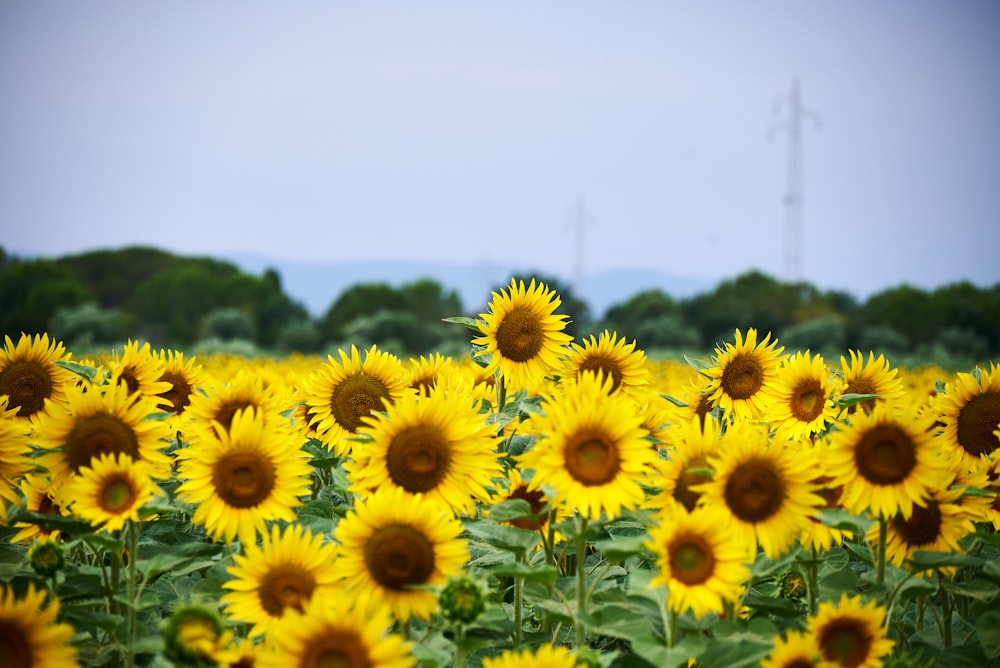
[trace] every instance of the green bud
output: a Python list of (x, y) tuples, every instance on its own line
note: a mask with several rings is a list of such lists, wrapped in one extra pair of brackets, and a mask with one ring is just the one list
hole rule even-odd
[(782, 573), (778, 579), (779, 591), (782, 598), (797, 600), (803, 600), (807, 594), (807, 585), (805, 577), (798, 571), (793, 569), (789, 569)]
[(195, 604), (190, 604), (177, 607), (165, 622), (163, 629), (166, 656), (176, 664), (198, 668), (216, 665), (215, 656), (223, 640), (223, 623), (218, 614), (212, 610)]
[(28, 557), (31, 567), (39, 576), (50, 577), (62, 569), (65, 565), (64, 548), (61, 541), (53, 537), (36, 539), (28, 550)]
[(449, 621), (455, 623), (470, 624), (485, 610), (486, 594), (484, 587), (479, 581), (469, 575), (463, 575), (458, 577), (453, 577), (448, 580), (439, 597), (439, 603), (443, 616)]

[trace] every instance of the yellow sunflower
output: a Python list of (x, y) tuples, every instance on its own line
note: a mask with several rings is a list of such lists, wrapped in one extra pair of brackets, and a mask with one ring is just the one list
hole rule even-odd
[(466, 542), (459, 538), (463, 528), (446, 507), (422, 495), (412, 495), (397, 487), (386, 487), (375, 492), (352, 510), (336, 525), (335, 536), (340, 545), (337, 567), (352, 595), (372, 596), (387, 603), (398, 620), (404, 621), (412, 617), (428, 620), (438, 603), (435, 593), (418, 587), (436, 586), (444, 583), (448, 577), (461, 571), (469, 557)]
[[(26, 510), (37, 514), (66, 516), (70, 514), (68, 509), (63, 507), (57, 502), (54, 489), (48, 477), (36, 474), (26, 474), (19, 484), (20, 492), (24, 497)], [(17, 522), (14, 527), (20, 529), (10, 540), (14, 543), (46, 536), (58, 531), (37, 525), (21, 522)]]
[(236, 412), (252, 408), (261, 415), (265, 422), (280, 422), (280, 407), (271, 390), (266, 386), (260, 374), (240, 369), (231, 381), (215, 384), (202, 392), (196, 392), (191, 395), (191, 400), (184, 413), (187, 421), (184, 432), (193, 439), (218, 437), (221, 431), (230, 430), (231, 423)]
[(478, 325), (482, 336), (473, 339), (472, 343), (486, 347), (478, 355), (490, 357), (485, 373), (499, 372), (512, 391), (536, 388), (542, 384), (546, 375), (558, 367), (572, 337), (564, 332), (568, 316), (553, 314), (562, 302), (554, 291), (532, 279), (527, 289), (522, 281), (512, 279), (508, 288), (492, 294), (488, 313), (480, 314)]
[(833, 397), (841, 383), (827, 370), (821, 355), (810, 355), (809, 350), (788, 356), (778, 368), (773, 381), (764, 391), (766, 398), (762, 417), (781, 435), (793, 440), (809, 436), (822, 431), (836, 419), (838, 410)]
[(41, 666), (55, 668), (78, 667), (77, 649), (68, 643), (74, 634), (73, 626), (56, 621), (60, 606), (58, 598), (53, 598), (48, 606), (44, 605), (48, 594), (44, 589), (36, 590), (33, 584), (29, 584), (23, 598), (16, 598), (13, 588), (7, 585), (0, 584), (0, 653), (4, 666)]
[(710, 481), (712, 476), (709, 468), (708, 457), (715, 454), (720, 445), (721, 431), (719, 423), (710, 418), (702, 425), (697, 417), (689, 418), (685, 421), (672, 425), (664, 433), (664, 451), (669, 459), (657, 460), (655, 482), (661, 487), (661, 493), (652, 501), (662, 507), (678, 504), (690, 511), (695, 509), (701, 496), (699, 486)]
[(725, 349), (715, 348), (715, 366), (704, 371), (712, 380), (708, 387), (709, 400), (720, 406), (737, 418), (760, 415), (765, 405), (765, 389), (773, 382), (785, 348), (777, 346), (777, 339), (770, 341), (770, 332), (758, 343), (756, 329), (749, 328), (745, 340), (740, 330), (735, 330), (736, 344), (726, 342)]
[(139, 521), (139, 509), (152, 498), (156, 489), (149, 475), (147, 465), (140, 461), (133, 461), (127, 454), (115, 453), (106, 453), (92, 459), (90, 465), (83, 468), (60, 488), (57, 494), (61, 507), (70, 507), (73, 514), (95, 525), (100, 525), (104, 531), (113, 532), (122, 528), (126, 520)]
[(861, 596), (850, 597), (844, 592), (838, 603), (824, 602), (820, 604), (816, 615), (809, 619), (807, 633), (813, 637), (821, 658), (835, 665), (856, 668), (877, 668), (883, 664), (882, 658), (892, 651), (895, 642), (887, 636), (887, 629), (883, 624), (885, 609), (874, 601), (863, 605)]
[(409, 380), (408, 384), (412, 389), (422, 392), (435, 388), (438, 382), (439, 378), (451, 376), (457, 372), (456, 365), (452, 359), (436, 352), (428, 357), (410, 358), (406, 366), (406, 370)]
[(665, 585), (668, 590), (668, 606), (679, 613), (689, 610), (698, 618), (712, 612), (721, 613), (726, 602), (736, 603), (742, 595), (750, 575), (748, 564), (754, 560), (755, 544), (740, 532), (729, 532), (730, 518), (719, 509), (703, 505), (690, 513), (679, 507), (662, 518), (661, 525), (650, 530), (650, 540), (646, 547), (657, 555), (656, 564), (659, 572), (650, 580), (650, 586)]
[(331, 598), (314, 597), (305, 607), (303, 614), (291, 611), (271, 628), (267, 637), (269, 651), (262, 652), (257, 658), (254, 668), (324, 668), (333, 666), (347, 668), (409, 668), (417, 663), (410, 654), (411, 644), (398, 635), (390, 632), (392, 618), (387, 608), (367, 600), (356, 601), (346, 596)]
[(971, 469), (979, 460), (992, 454), (1000, 445), (1000, 436), (996, 433), (1000, 420), (1000, 367), (992, 363), (989, 371), (977, 369), (972, 373), (958, 373), (954, 381), (946, 385), (945, 392), (936, 396), (934, 406), (944, 441), (948, 444), (952, 462)]
[(586, 661), (577, 658), (567, 646), (556, 646), (546, 643), (532, 649), (511, 649), (501, 652), (498, 656), (490, 657), (484, 657), (482, 661), (482, 668), (571, 668), (588, 665)]
[(529, 421), (529, 430), (538, 440), (518, 458), (520, 467), (534, 470), (530, 488), (550, 490), (554, 502), (576, 510), (584, 518), (597, 519), (604, 511), (610, 520), (620, 515), (623, 508), (636, 507), (643, 501), (644, 493), (642, 486), (656, 457), (656, 452), (649, 441), (633, 402), (626, 394), (609, 394), (611, 380), (587, 371), (575, 382), (567, 382), (557, 394), (545, 396), (542, 406), (545, 413), (532, 415)]
[(922, 501), (930, 490), (949, 480), (951, 476), (945, 460), (936, 453), (931, 432), (931, 418), (918, 416), (914, 407), (901, 406), (896, 410), (877, 404), (870, 414), (856, 412), (850, 422), (831, 434), (824, 458), (827, 473), (835, 484), (843, 487), (841, 502), (846, 509), (858, 516), (868, 510), (875, 516), (893, 517), (899, 511), (907, 518), (912, 512), (913, 505)]
[(141, 395), (130, 395), (125, 385), (104, 386), (101, 392), (96, 387), (74, 386), (66, 387), (64, 403), (47, 400), (45, 410), (34, 414), (32, 420), (34, 444), (43, 452), (37, 461), (48, 470), (54, 485), (58, 486), (72, 475), (91, 465), (93, 460), (103, 454), (124, 454), (136, 461), (147, 462), (150, 476), (160, 479), (170, 477), (171, 459), (161, 451), (172, 434), (164, 421), (147, 419), (151, 415), (159, 412), (159, 408)]
[(169, 388), (162, 391), (157, 395), (164, 400), (163, 407), (178, 417), (182, 416), (191, 402), (196, 390), (203, 382), (204, 370), (201, 364), (193, 357), (185, 358), (183, 352), (172, 350), (160, 350), (156, 355), (163, 363), (161, 374), (157, 379), (159, 382), (168, 384)]
[(832, 668), (832, 664), (820, 660), (819, 651), (812, 637), (800, 631), (792, 629), (786, 632), (785, 637), (775, 639), (773, 648), (766, 658), (760, 662), (760, 668), (816, 668), (820, 666), (824, 668)]
[(816, 493), (809, 460), (779, 443), (768, 446), (768, 434), (752, 423), (736, 422), (727, 428), (715, 453), (708, 458), (709, 467), (715, 471), (712, 480), (695, 488), (702, 493), (701, 503), (725, 509), (734, 518), (733, 529), (755, 535), (759, 545), (769, 557), (776, 558), (790, 547), (810, 526), (810, 519), (824, 502)]
[(225, 630), (222, 620), (215, 610), (196, 604), (182, 603), (173, 609), (163, 626), (164, 654), (175, 665), (195, 668), (205, 666), (215, 666), (227, 653), (226, 649), (232, 641), (232, 633)]
[(308, 602), (315, 597), (336, 596), (338, 571), (335, 565), (336, 547), (333, 543), (324, 543), (323, 536), (313, 534), (300, 525), (290, 524), (282, 532), (276, 524), (272, 526), (269, 534), (264, 532), (261, 546), (247, 545), (243, 555), (233, 554), (235, 565), (226, 569), (235, 578), (225, 582), (222, 587), (233, 591), (221, 597), (221, 603), (227, 606), (225, 614), (233, 620), (254, 624), (249, 635), (254, 636), (265, 633), (289, 610), (303, 611)]
[[(984, 517), (983, 521), (988, 521), (992, 523), (995, 531), (1000, 532), (1000, 458), (995, 458), (983, 465), (981, 470), (982, 474), (985, 479), (982, 483), (982, 488), (990, 492), (990, 496), (984, 497), (990, 502), (984, 509)], [(1000, 437), (1000, 429), (996, 432)]]
[(902, 399), (905, 394), (901, 380), (897, 376), (899, 370), (891, 368), (888, 362), (882, 354), (875, 358), (874, 353), (869, 351), (867, 362), (860, 351), (849, 350), (850, 362), (841, 355), (840, 360), (840, 369), (843, 376), (843, 383), (840, 394), (878, 394), (878, 398), (863, 401), (848, 408), (848, 413), (853, 414), (859, 406), (869, 414), (876, 404), (890, 404)]
[(167, 408), (170, 404), (160, 395), (171, 390), (172, 385), (160, 379), (165, 369), (165, 362), (152, 352), (148, 341), (140, 347), (139, 342), (130, 340), (125, 344), (121, 357), (116, 354), (107, 364), (110, 374), (110, 383), (126, 385), (129, 395), (138, 392), (151, 398), (154, 404)]
[(220, 428), (216, 437), (204, 439), (177, 452), (180, 462), (178, 476), (185, 480), (177, 489), (178, 495), (187, 502), (199, 504), (192, 518), (195, 524), (203, 525), (212, 538), (230, 543), (237, 535), (244, 546), (256, 544), (258, 531), (264, 531), (268, 520), (294, 521), (296, 517), (293, 509), (302, 504), (300, 497), (309, 493), (311, 469), (296, 437), (283, 425), (265, 422), (262, 411), (249, 408), (235, 411), (228, 431)]
[(627, 343), (624, 338), (619, 339), (617, 334), (604, 330), (597, 339), (592, 335), (583, 341), (583, 345), (571, 343), (564, 363), (565, 377), (576, 378), (586, 371), (594, 371), (612, 379), (611, 391), (632, 392), (649, 385), (649, 371), (646, 366), (646, 357), (644, 351), (636, 348), (636, 342)]
[(0, 395), (8, 396), (8, 408), (17, 410), (17, 417), (27, 419), (44, 409), (46, 399), (57, 401), (61, 400), (66, 387), (75, 383), (77, 376), (70, 371), (59, 366), (55, 362), (68, 362), (72, 358), (61, 342), (50, 341), (47, 334), (31, 336), (22, 333), (16, 345), (9, 336), (5, 336), (5, 346), (0, 351)]
[[(965, 491), (961, 488), (957, 488), (932, 490), (927, 498), (913, 507), (913, 512), (907, 518), (897, 514), (888, 521), (886, 539), (886, 557), (891, 563), (901, 566), (910, 558), (915, 550), (956, 553), (960, 554), (966, 552), (960, 546), (958, 540), (975, 531), (974, 520), (958, 501)], [(879, 540), (879, 526), (876, 522), (868, 531), (867, 539), (874, 544)], [(939, 569), (948, 576), (955, 572), (954, 566)]]
[(307, 377), (303, 385), (312, 419), (321, 440), (338, 455), (347, 455), (352, 444), (346, 439), (356, 434), (364, 419), (373, 412), (385, 410), (386, 406), (411, 392), (405, 368), (395, 355), (378, 350), (374, 344), (365, 354), (363, 362), (357, 348), (352, 345), (350, 355), (339, 349), (340, 361), (329, 355), (327, 363)]
[(528, 482), (523, 479), (520, 472), (516, 467), (512, 466), (507, 470), (507, 481), (506, 492), (496, 503), (517, 499), (524, 500), (529, 504), (531, 513), (538, 516), (537, 521), (530, 518), (512, 520), (507, 523), (518, 528), (536, 531), (541, 531), (546, 527), (548, 520), (548, 513), (541, 513), (549, 503), (549, 500), (541, 489), (531, 489)]
[(353, 460), (345, 463), (352, 491), (365, 496), (385, 486), (398, 487), (412, 494), (424, 494), (449, 506), (457, 513), (473, 511), (477, 501), (487, 501), (490, 497), (489, 487), (492, 478), (503, 474), (497, 456), (498, 439), (493, 425), (488, 425), (468, 395), (448, 391), (443, 387), (421, 395), (407, 395), (389, 406), (385, 412), (372, 414), (358, 430), (359, 436), (367, 436), (371, 440), (354, 445)]
[[(798, 451), (801, 456), (809, 459), (815, 493), (822, 498), (824, 502), (818, 510), (832, 510), (842, 508), (841, 499), (843, 492), (843, 486), (836, 484), (826, 473), (824, 459), (826, 447), (818, 444), (814, 447)], [(842, 530), (828, 526), (821, 521), (819, 511), (810, 517), (810, 526), (800, 538), (803, 547), (824, 551), (842, 543), (850, 534)]]
[(7, 515), (7, 501), (16, 504), (20, 504), (20, 497), (16, 490), (21, 477), (34, 465), (29, 458), (31, 450), (26, 434), (24, 421), (17, 417), (17, 409), (8, 409), (8, 397), (0, 394), (0, 522), (6, 523)]

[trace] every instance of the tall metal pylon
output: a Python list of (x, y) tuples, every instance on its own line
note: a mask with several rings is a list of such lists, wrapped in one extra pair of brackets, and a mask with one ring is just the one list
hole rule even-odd
[(584, 196), (578, 196), (571, 215), (571, 222), (574, 238), (574, 250), (572, 284), (574, 292), (580, 294), (584, 273), (585, 251), (585, 229), (588, 223), (596, 222), (594, 217), (587, 212)]
[(773, 111), (774, 115), (779, 115), (786, 104), (789, 109), (789, 120), (773, 124), (768, 133), (769, 139), (777, 130), (789, 130), (787, 185), (784, 198), (785, 212), (785, 280), (792, 282), (802, 281), (804, 274), (803, 243), (804, 232), (802, 123), (804, 119), (810, 118), (817, 129), (821, 129), (821, 120), (818, 113), (803, 106), (801, 88), (798, 78), (794, 78), (790, 95), (782, 96), (775, 101)]

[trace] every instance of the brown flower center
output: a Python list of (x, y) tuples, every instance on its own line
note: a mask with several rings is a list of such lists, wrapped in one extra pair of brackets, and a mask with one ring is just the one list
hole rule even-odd
[(916, 445), (908, 434), (897, 426), (888, 424), (874, 426), (863, 433), (856, 445), (854, 455), (856, 466), (861, 476), (873, 484), (885, 486), (890, 486), (905, 480), (917, 464)]
[(668, 547), (668, 552), (671, 577), (689, 586), (701, 584), (707, 581), (713, 575), (715, 564), (715, 558), (712, 548), (702, 536), (693, 533), (689, 533), (675, 537)]
[(364, 639), (360, 637), (358, 633), (347, 629), (326, 629), (322, 637), (309, 638), (308, 650), (298, 665), (302, 668), (370, 668), (375, 665), (371, 660)]
[(583, 432), (571, 436), (565, 445), (564, 462), (568, 473), (577, 481), (586, 486), (596, 486), (605, 484), (613, 480), (621, 469), (617, 445), (602, 433), (596, 432)]
[(544, 334), (539, 317), (529, 308), (522, 306), (514, 309), (503, 318), (496, 331), (497, 349), (504, 358), (517, 362), (526, 362), (535, 358), (541, 349), (545, 339)]
[(699, 469), (703, 470), (709, 468), (706, 458), (699, 454), (689, 459), (677, 479), (673, 494), (673, 498), (680, 503), (689, 511), (693, 511), (702, 493), (692, 490), (695, 486), (712, 481), (711, 477), (702, 472), (698, 472)]
[(171, 403), (173, 412), (180, 415), (190, 403), (190, 399), (193, 389), (183, 374), (168, 371), (162, 374), (158, 380), (160, 382), (167, 382), (172, 386), (171, 389), (159, 394), (158, 396), (167, 400)]
[(579, 367), (579, 371), (580, 375), (587, 371), (592, 371), (599, 375), (602, 379), (611, 379), (611, 387), (609, 393), (610, 395), (619, 388), (623, 379), (623, 373), (619, 362), (606, 356), (592, 354), (583, 359)]
[(226, 432), (230, 432), (232, 421), (237, 411), (244, 410), (252, 407), (257, 408), (251, 401), (244, 399), (235, 399), (223, 402), (218, 408), (215, 413), (214, 421), (218, 422)]
[[(863, 376), (859, 376), (848, 383), (844, 389), (842, 394), (877, 394), (878, 390), (870, 378)], [(851, 405), (848, 409), (848, 414), (852, 414), (856, 412), (859, 405), (867, 415), (875, 408), (876, 403), (876, 399), (870, 399)]]
[(739, 519), (748, 523), (757, 523), (765, 521), (781, 509), (785, 496), (785, 485), (782, 477), (771, 461), (761, 458), (752, 458), (738, 466), (732, 471), (724, 487), (724, 498), (729, 509)]
[(0, 620), (0, 665), (11, 668), (31, 668), (35, 663), (31, 647), (25, 636), (24, 630), (20, 625), (4, 620)]
[(822, 627), (817, 634), (817, 640), (820, 652), (825, 660), (833, 662), (840, 666), (851, 667), (862, 665), (867, 659), (872, 648), (874, 639), (863, 620), (847, 617), (842, 617), (833, 620)]
[(386, 464), (389, 475), (394, 483), (412, 493), (422, 493), (435, 489), (443, 481), (450, 469), (451, 458), (450, 444), (438, 428), (428, 425), (418, 424), (400, 430), (392, 439), (387, 451)]
[(258, 591), (258, 595), (262, 608), (273, 617), (281, 617), (286, 608), (292, 608), (301, 613), (306, 603), (310, 600), (316, 585), (315, 579), (309, 571), (296, 564), (281, 564), (271, 568), (262, 579)]
[(342, 428), (351, 433), (355, 433), (363, 423), (362, 419), (370, 415), (372, 411), (384, 410), (385, 406), (383, 400), (389, 400), (389, 392), (385, 385), (377, 379), (364, 373), (357, 373), (339, 382), (333, 390), (331, 398), (331, 411), (335, 420)]
[(929, 545), (935, 542), (941, 534), (942, 520), (942, 514), (938, 503), (930, 499), (927, 506), (914, 505), (912, 514), (909, 518), (905, 519), (898, 515), (892, 519), (891, 524), (894, 531), (904, 542), (909, 547), (914, 548)]
[(962, 448), (972, 456), (977, 457), (990, 454), (1000, 446), (1000, 439), (994, 433), (1000, 423), (1000, 393), (988, 392), (970, 399), (960, 411), (957, 422), (957, 439)]
[(126, 454), (134, 460), (139, 460), (139, 446), (137, 438), (132, 428), (117, 417), (106, 413), (99, 413), (92, 415), (79, 417), (64, 441), (65, 458), (74, 473), (78, 473), (80, 469), (91, 465), (92, 460), (104, 454)]
[(724, 393), (734, 400), (744, 400), (753, 396), (761, 389), (763, 382), (763, 368), (756, 356), (750, 353), (738, 353), (730, 360), (723, 370), (720, 383)]
[(125, 385), (129, 396), (140, 390), (140, 384), (133, 367), (130, 367), (121, 369), (117, 382), (120, 385)]
[[(529, 490), (527, 485), (521, 484), (508, 495), (508, 500), (515, 499), (523, 499), (529, 503), (531, 513), (537, 515), (546, 506), (546, 499), (542, 490)], [(528, 518), (509, 521), (510, 525), (529, 530), (538, 530), (546, 524), (547, 520), (547, 515), (539, 515), (537, 521)]]
[(706, 418), (715, 406), (714, 402), (710, 398), (710, 394), (705, 393), (700, 395), (699, 401), (697, 406), (695, 412), (699, 420), (699, 425), (702, 431), (704, 431)]
[(109, 514), (116, 515), (124, 513), (131, 509), (138, 495), (138, 491), (128, 476), (124, 475), (117, 475), (106, 480), (100, 495), (100, 508)]
[(18, 408), (18, 417), (27, 417), (43, 409), (45, 399), (51, 396), (53, 389), (53, 379), (43, 366), (33, 360), (13, 360), (0, 373), (0, 394), (9, 396), (8, 409)]
[(793, 417), (799, 421), (806, 423), (811, 422), (822, 414), (825, 404), (825, 398), (823, 386), (819, 380), (812, 378), (801, 381), (794, 389), (790, 401), (790, 407)]
[(262, 453), (256, 451), (239, 450), (224, 453), (215, 464), (212, 474), (212, 483), (217, 495), (229, 506), (242, 509), (255, 507), (269, 497), (275, 485), (275, 470), (271, 461)]
[(375, 530), (365, 545), (364, 554), (367, 569), (375, 581), (380, 585), (388, 589), (400, 591), (405, 590), (409, 585), (425, 584), (433, 573), (435, 564), (434, 546), (423, 533), (411, 526), (403, 524), (390, 524)]

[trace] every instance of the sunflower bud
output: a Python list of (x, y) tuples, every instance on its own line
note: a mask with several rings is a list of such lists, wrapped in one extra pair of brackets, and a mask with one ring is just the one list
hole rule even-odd
[(218, 614), (211, 610), (198, 605), (193, 604), (177, 607), (164, 624), (163, 633), (166, 656), (178, 665), (193, 666), (198, 668), (216, 665), (216, 655), (221, 647), (228, 641), (228, 634), (223, 634), (223, 624)]
[(50, 577), (62, 569), (65, 564), (63, 544), (57, 538), (48, 537), (35, 540), (29, 550), (27, 555), (32, 568), (40, 577)]
[(793, 569), (789, 569), (781, 574), (778, 579), (779, 591), (782, 598), (797, 600), (803, 600), (807, 592), (807, 584), (805, 579), (801, 573)]
[(449, 621), (455, 623), (470, 624), (485, 610), (486, 595), (483, 585), (477, 580), (467, 575), (450, 578), (439, 596), (439, 603), (443, 616)]

